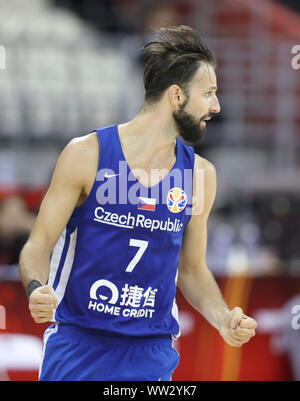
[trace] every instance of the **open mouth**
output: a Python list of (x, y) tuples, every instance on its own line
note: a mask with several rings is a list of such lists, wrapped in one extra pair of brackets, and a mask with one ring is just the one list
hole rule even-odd
[(206, 121), (208, 121), (212, 118), (210, 117), (211, 118), (207, 118), (200, 121), (205, 125), (206, 125)]

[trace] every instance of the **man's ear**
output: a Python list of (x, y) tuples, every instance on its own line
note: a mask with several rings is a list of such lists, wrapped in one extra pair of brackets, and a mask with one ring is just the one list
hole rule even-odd
[(183, 104), (186, 98), (186, 97), (182, 89), (176, 84), (172, 85), (171, 85), (168, 90), (168, 94), (169, 100), (173, 109), (177, 109), (181, 104)]

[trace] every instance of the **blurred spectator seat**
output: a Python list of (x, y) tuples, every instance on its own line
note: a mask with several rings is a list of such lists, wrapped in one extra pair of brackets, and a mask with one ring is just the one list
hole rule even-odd
[(0, 372), (13, 371), (27, 371), (25, 370), (35, 371), (39, 369), (40, 362), (41, 358), (42, 340), (38, 337), (34, 335), (24, 334), (0, 333)]

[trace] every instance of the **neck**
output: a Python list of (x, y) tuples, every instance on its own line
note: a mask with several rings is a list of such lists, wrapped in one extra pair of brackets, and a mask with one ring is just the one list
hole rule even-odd
[(145, 105), (133, 119), (127, 123), (119, 126), (119, 130), (121, 141), (126, 145), (134, 147), (136, 151), (141, 150), (145, 157), (156, 154), (169, 155), (174, 155), (176, 140), (178, 133), (169, 110), (166, 107), (162, 101), (157, 104), (149, 107)]

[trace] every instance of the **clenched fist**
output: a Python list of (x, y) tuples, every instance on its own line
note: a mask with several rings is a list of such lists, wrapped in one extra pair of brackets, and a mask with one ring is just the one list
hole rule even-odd
[(255, 330), (257, 326), (256, 321), (252, 318), (249, 317), (244, 314), (241, 308), (236, 307), (225, 314), (223, 320), (221, 327), (219, 331), (224, 340), (230, 345), (237, 347), (239, 347), (250, 340), (255, 334)]
[(55, 309), (57, 308), (58, 300), (55, 293), (53, 289), (50, 285), (45, 285), (37, 288), (32, 292), (29, 298), (29, 307), (33, 320), (37, 323), (43, 323), (52, 320), (54, 315)]

